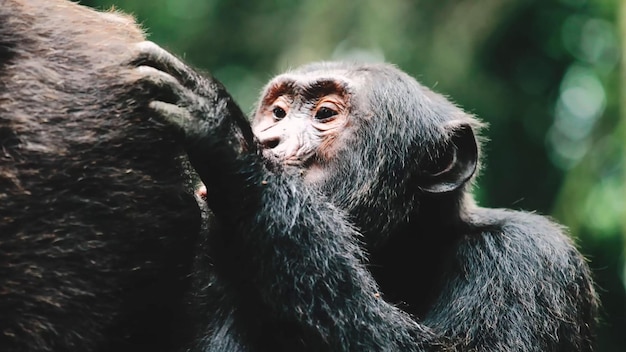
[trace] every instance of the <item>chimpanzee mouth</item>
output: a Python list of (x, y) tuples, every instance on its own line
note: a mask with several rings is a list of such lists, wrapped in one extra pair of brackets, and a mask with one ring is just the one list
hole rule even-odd
[(302, 169), (307, 169), (318, 161), (315, 153), (311, 153), (295, 157), (291, 157), (283, 160), (283, 164), (286, 166), (290, 166), (295, 167)]
[(319, 168), (320, 161), (314, 152), (305, 158), (300, 157), (299, 159), (295, 157), (283, 160), (282, 164), (286, 172), (296, 174), (305, 177), (313, 169)]

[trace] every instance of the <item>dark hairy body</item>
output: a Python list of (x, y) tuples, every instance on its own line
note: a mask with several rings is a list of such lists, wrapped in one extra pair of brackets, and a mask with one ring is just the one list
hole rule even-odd
[[(220, 83), (193, 70), (154, 44), (148, 43), (130, 19), (111, 14), (101, 14), (61, 0), (0, 0), (0, 341), (0, 351), (144, 351), (591, 351), (597, 303), (588, 267), (560, 226), (537, 214), (477, 207), (468, 193), (480, 158), (476, 135), (481, 123), (389, 64), (324, 63), (309, 65), (276, 77), (265, 87), (251, 124)], [(186, 168), (187, 157), (207, 188), (206, 203), (195, 201), (189, 190), (193, 177)]]
[(119, 14), (99, 13), (67, 1), (37, 0), (0, 0), (0, 351), (124, 351), (173, 349), (182, 337), (173, 327), (184, 328), (185, 296), (191, 284), (189, 277), (200, 227), (200, 210), (188, 189), (183, 162), (183, 150), (175, 145), (165, 127), (148, 118), (147, 102), (156, 92), (135, 82), (140, 76), (129, 62), (136, 56), (135, 45), (145, 38), (131, 18)]
[(217, 81), (201, 77), (160, 48), (146, 46), (144, 64), (158, 69), (149, 80), (173, 94), (174, 99), (153, 102), (150, 106), (178, 131), (193, 165), (207, 188), (207, 203), (216, 218), (204, 252), (213, 269), (201, 292), (208, 322), (198, 341), (197, 350), (217, 351), (591, 351), (597, 302), (588, 266), (559, 225), (540, 215), (503, 209), (487, 209), (476, 206), (468, 190), (479, 161), (479, 145), (475, 134), (481, 123), (438, 94), (432, 92), (393, 66), (384, 64), (316, 63), (277, 76), (264, 88), (251, 126)]

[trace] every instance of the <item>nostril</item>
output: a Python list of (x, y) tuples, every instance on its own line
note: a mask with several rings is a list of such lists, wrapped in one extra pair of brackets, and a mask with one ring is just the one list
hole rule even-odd
[(278, 146), (280, 142), (280, 138), (269, 138), (267, 139), (266, 139), (261, 142), (264, 148), (271, 149), (272, 149)]

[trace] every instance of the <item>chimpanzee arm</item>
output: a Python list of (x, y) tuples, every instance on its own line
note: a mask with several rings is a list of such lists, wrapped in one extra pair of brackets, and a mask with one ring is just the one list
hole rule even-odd
[[(183, 64), (153, 44), (144, 44), (141, 50), (140, 69), (147, 72), (155, 84), (171, 90), (170, 102), (152, 102), (152, 108), (166, 121), (181, 130), (191, 162), (208, 188), (209, 206), (217, 217), (221, 231), (211, 239), (210, 251), (220, 285), (234, 297), (235, 315), (248, 317), (256, 322), (233, 322), (238, 326), (267, 327), (263, 333), (274, 337), (264, 338), (288, 349), (299, 344), (308, 350), (347, 351), (408, 351), (435, 350), (434, 336), (428, 329), (415, 322), (408, 315), (381, 299), (376, 284), (364, 265), (364, 258), (358, 243), (359, 234), (346, 219), (342, 211), (334, 207), (321, 196), (303, 185), (302, 181), (270, 165), (261, 157), (244, 116), (221, 85), (214, 80), (206, 79), (194, 73)], [(221, 328), (213, 326), (213, 332)], [(241, 313), (245, 309), (253, 311)]]

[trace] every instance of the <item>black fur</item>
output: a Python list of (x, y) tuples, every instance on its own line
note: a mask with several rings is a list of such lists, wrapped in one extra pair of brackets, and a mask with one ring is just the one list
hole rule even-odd
[(102, 14), (67, 1), (53, 0), (0, 0), (0, 351), (104, 351), (173, 350), (184, 336), (184, 295), (190, 285), (189, 278), (200, 222), (200, 212), (195, 200), (186, 191), (187, 177), (183, 173), (182, 153), (163, 126), (150, 119), (146, 104), (155, 92), (135, 82), (141, 77), (128, 63), (135, 57), (134, 44), (144, 40), (143, 34), (131, 19), (117, 14)]
[(157, 62), (145, 61), (179, 78), (181, 84), (174, 83), (179, 107), (157, 107), (165, 119), (182, 131), (190, 158), (208, 189), (208, 203), (216, 218), (206, 250), (206, 267), (213, 267), (202, 287), (203, 315), (210, 319), (195, 349), (207, 351), (591, 351), (597, 301), (587, 265), (560, 226), (537, 214), (483, 208), (476, 206), (466, 188), (477, 166), (479, 149), (474, 133), (480, 125), (474, 118), (392, 66), (337, 63), (313, 64), (287, 74), (298, 77), (338, 77), (352, 82), (351, 123), (336, 158), (326, 165), (327, 177), (322, 183), (307, 184), (298, 176), (263, 158), (260, 145), (251, 138), (234, 138), (233, 131), (250, 136), (242, 114), (215, 81), (199, 77), (175, 59), (154, 48), (146, 53)]
[[(218, 82), (202, 77), (155, 46), (136, 46), (144, 37), (130, 19), (111, 14), (99, 14), (63, 0), (0, 0), (0, 351), (96, 351), (177, 350), (184, 347), (204, 351), (590, 351), (597, 303), (587, 265), (558, 225), (536, 214), (477, 208), (465, 188), (478, 163), (478, 146), (473, 135), (480, 123), (392, 66), (326, 63), (308, 66), (290, 73), (296, 75), (320, 74), (353, 79), (352, 125), (336, 158), (327, 165), (328, 179), (315, 185), (306, 184), (296, 175), (265, 159), (243, 114)], [(204, 224), (211, 236), (201, 239), (191, 287), (191, 268), (201, 223), (197, 204), (185, 189), (189, 181), (179, 146), (172, 142), (171, 130), (152, 120), (145, 104), (151, 99), (179, 104), (178, 110), (156, 109), (164, 120), (182, 132), (189, 157), (209, 189), (208, 202), (213, 215), (205, 215)], [(129, 67), (129, 63), (152, 66), (174, 76), (179, 83), (157, 73)], [(193, 294), (193, 322), (183, 302), (189, 289)]]

